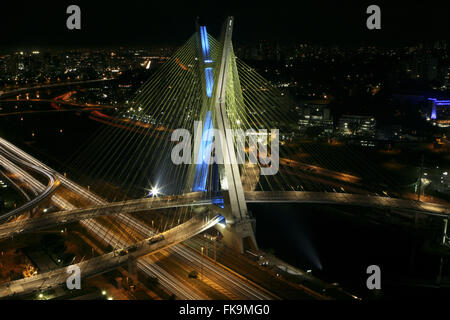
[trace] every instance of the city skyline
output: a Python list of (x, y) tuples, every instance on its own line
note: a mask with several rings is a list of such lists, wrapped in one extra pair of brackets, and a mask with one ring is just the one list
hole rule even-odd
[[(438, 18), (445, 11), (406, 3), (382, 6), (382, 30), (366, 28), (365, 5), (316, 3), (304, 5), (301, 13), (285, 3), (268, 6), (213, 9), (209, 6), (174, 7), (171, 14), (158, 10), (168, 4), (131, 4), (119, 12), (119, 5), (81, 4), (81, 30), (64, 30), (67, 14), (40, 24), (40, 6), (35, 4), (17, 22), (17, 29), (6, 37), (0, 49), (0, 299), (165, 300), (382, 300), (414, 298), (425, 300), (448, 297), (450, 284), (448, 220), (450, 213), (450, 44), (435, 30), (449, 23)], [(410, 28), (406, 24), (420, 12), (425, 18)], [(68, 3), (50, 8), (46, 16), (53, 16)], [(334, 28), (345, 10), (348, 22)], [(28, 22), (39, 24), (32, 33), (26, 34)], [(16, 12), (3, 22), (12, 27)], [(312, 11), (321, 12), (321, 26), (317, 17)], [(315, 30), (302, 32), (307, 25)], [(200, 15), (198, 23), (189, 20)]]

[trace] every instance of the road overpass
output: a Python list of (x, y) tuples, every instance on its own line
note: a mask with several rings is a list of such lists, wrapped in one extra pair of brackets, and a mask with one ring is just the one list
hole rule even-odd
[(14, 89), (6, 91), (0, 91), (0, 98), (4, 96), (6, 96), (14, 94), (20, 94), (20, 93), (32, 90), (51, 88), (65, 86), (67, 86), (85, 84), (114, 80), (114, 78), (108, 78), (106, 79), (102, 79), (86, 80), (82, 81), (66, 82), (59, 83), (41, 84), (34, 86), (19, 88)]
[(115, 269), (120, 266), (131, 263), (136, 259), (150, 253), (154, 253), (174, 245), (188, 239), (220, 222), (222, 218), (220, 215), (214, 215), (210, 217), (209, 210), (204, 210), (204, 212), (195, 216), (184, 223), (158, 235), (143, 240), (125, 248), (115, 250), (111, 252), (74, 265), (68, 266), (30, 277), (5, 283), (0, 285), (0, 298), (30, 293), (40, 290), (47, 290), (64, 284), (71, 272), (67, 272), (74, 266), (77, 266), (81, 272), (80, 276), (84, 279)]
[(322, 204), (343, 205), (390, 209), (398, 209), (422, 213), (422, 214), (446, 217), (450, 214), (450, 207), (440, 204), (403, 199), (369, 195), (343, 193), (321, 192), (291, 191), (266, 191), (262, 192), (258, 191), (245, 192), (245, 198), (248, 203), (303, 203)]
[(56, 174), (44, 168), (37, 166), (26, 161), (7, 151), (4, 147), (0, 146), (0, 165), (4, 167), (8, 172), (14, 173), (16, 167), (14, 164), (23, 166), (36, 173), (44, 177), (48, 180), (48, 183), (44, 190), (40, 193), (34, 198), (28, 201), (23, 205), (4, 214), (0, 215), (0, 222), (5, 221), (9, 218), (23, 213), (29, 210), (34, 208), (40, 204), (44, 201), (50, 198), (60, 184), (60, 182)]
[[(97, 217), (115, 215), (181, 207), (208, 206), (220, 214), (222, 209), (214, 205), (212, 198), (206, 199), (207, 193), (195, 192), (181, 196), (167, 197), (157, 197), (140, 199), (110, 203), (86, 208), (50, 213), (40, 217), (7, 223), (0, 225), (0, 239), (10, 237), (28, 232), (37, 231)], [(386, 209), (398, 209), (407, 211), (418, 212), (422, 214), (443, 217), (448, 217), (450, 213), (450, 208), (440, 204), (430, 203), (386, 197), (367, 195), (340, 193), (330, 193), (295, 191), (273, 192), (251, 191), (245, 193), (246, 203), (302, 203), (359, 206)]]
[[(263, 291), (250, 282), (246, 281), (227, 270), (208, 260), (202, 259), (196, 253), (181, 245), (175, 245), (164, 251), (168, 254), (177, 254), (179, 259), (194, 269), (203, 268), (205, 278), (209, 279), (236, 299), (271, 299), (275, 297)], [(175, 294), (178, 299), (205, 299), (209, 297), (181, 282), (161, 265), (152, 255), (147, 255), (137, 259), (137, 267), (146, 275), (158, 278), (162, 287)], [(132, 245), (131, 243), (112, 235), (108, 228), (103, 226), (94, 219), (88, 218), (80, 221), (81, 225), (94, 235), (98, 236), (98, 239), (118, 249)], [(55, 172), (62, 185), (78, 195), (95, 206), (107, 205), (106, 201), (60, 174)], [(150, 227), (128, 214), (120, 213), (113, 216), (118, 222), (123, 223), (137, 231), (143, 239), (151, 237), (155, 234)], [(4, 139), (0, 138), (0, 144), (19, 157), (37, 166), (50, 170), (52, 169)], [(59, 195), (53, 195), (51, 199), (55, 206), (63, 210), (71, 211), (76, 209), (73, 205)], [(27, 182), (37, 190), (42, 190), (44, 185), (16, 166), (15, 170), (25, 177)], [(201, 199), (203, 193), (184, 195), (193, 199)], [(165, 199), (152, 198), (156, 203), (163, 203)], [(55, 226), (52, 220), (47, 224)], [(152, 199), (138, 199), (142, 201), (148, 201)], [(15, 230), (21, 231), (21, 227)]]
[[(17, 234), (49, 228), (101, 216), (140, 212), (159, 209), (165, 209), (188, 206), (213, 206), (218, 213), (221, 209), (213, 205), (214, 199), (208, 197), (207, 193), (197, 192), (187, 193), (183, 195), (170, 197), (156, 197), (124, 201), (112, 203), (106, 203), (98, 197), (80, 187), (69, 180), (53, 171), (5, 140), (0, 138), (0, 152), (4, 153), (26, 166), (31, 167), (49, 178), (50, 183), (45, 192), (28, 203), (28, 209), (52, 193), (60, 180), (70, 188), (86, 196), (99, 205), (88, 208), (69, 210), (47, 214), (38, 218), (24, 220), (0, 225), (0, 238), (10, 237)], [(398, 209), (419, 212), (425, 214), (446, 217), (450, 214), (450, 208), (444, 205), (410, 200), (378, 196), (356, 194), (295, 191), (245, 191), (245, 198), (247, 203), (306, 203), (344, 205)], [(15, 209), (13, 213), (22, 208)], [(12, 216), (10, 211), (7, 215)]]
[(118, 215), (125, 213), (134, 213), (151, 210), (177, 208), (181, 207), (204, 206), (214, 207), (216, 211), (220, 211), (221, 209), (213, 205), (210, 199), (206, 200), (201, 199), (202, 192), (197, 195), (194, 195), (185, 199), (180, 199), (174, 200), (170, 197), (165, 197), (145, 199), (141, 199), (104, 204), (87, 208), (70, 210), (48, 213), (39, 217), (35, 218), (11, 222), (10, 223), (0, 224), (0, 239), (11, 237), (29, 232), (43, 230), (71, 223), (102, 216)]

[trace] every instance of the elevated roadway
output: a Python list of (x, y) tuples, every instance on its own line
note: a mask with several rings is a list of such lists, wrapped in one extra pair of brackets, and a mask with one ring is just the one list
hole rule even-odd
[(245, 198), (248, 203), (304, 203), (344, 205), (393, 209), (398, 209), (422, 213), (427, 215), (431, 215), (443, 217), (447, 217), (450, 213), (450, 207), (441, 204), (386, 197), (369, 195), (342, 193), (337, 193), (294, 191), (266, 191), (262, 192), (258, 191), (253, 191), (249, 192), (245, 192)]
[(19, 88), (14, 89), (6, 91), (0, 91), (0, 98), (4, 97), (2, 96), (7, 96), (15, 94), (20, 94), (20, 93), (32, 90), (43, 89), (57, 87), (76, 85), (93, 83), (98, 82), (102, 82), (107, 81), (114, 80), (113, 78), (109, 78), (107, 79), (99, 79), (89, 80), (70, 82), (55, 83), (47, 84), (42, 84), (34, 86)]
[(8, 171), (15, 174), (16, 164), (27, 168), (34, 172), (35, 172), (44, 177), (48, 180), (48, 183), (44, 190), (35, 197), (26, 202), (25, 204), (4, 214), (0, 215), (0, 222), (5, 221), (9, 218), (23, 213), (29, 210), (34, 208), (44, 201), (50, 198), (60, 184), (59, 180), (55, 173), (39, 166), (30, 163), (18, 157), (7, 151), (4, 147), (0, 146), (0, 166), (4, 167)]
[(160, 234), (143, 240), (125, 248), (115, 250), (111, 252), (68, 267), (61, 268), (27, 278), (13, 281), (6, 283), (0, 285), (0, 298), (31, 293), (35, 291), (47, 290), (61, 285), (66, 283), (74, 265), (80, 269), (80, 276), (84, 279), (115, 269), (120, 266), (130, 263), (134, 263), (134, 260), (149, 253), (154, 253), (179, 243), (217, 224), (223, 218), (219, 215), (209, 217), (209, 210), (205, 210), (204, 212), (193, 217), (186, 222)]
[[(76, 209), (49, 213), (36, 218), (0, 224), (0, 239), (11, 237), (18, 234), (22, 234), (28, 232), (37, 231), (97, 217), (102, 216), (117, 215), (125, 213), (134, 213), (151, 210), (193, 206), (213, 206), (210, 200), (203, 200), (197, 196), (196, 197), (174, 201), (168, 197), (141, 199), (99, 205), (90, 208)], [(221, 210), (218, 207), (216, 211)]]
[[(214, 282), (214, 287), (218, 286), (230, 294), (235, 299), (271, 299), (275, 297), (232, 273), (207, 260), (201, 259), (199, 254), (181, 245), (174, 245), (168, 249), (161, 251), (171, 255), (177, 253), (180, 262), (195, 269), (203, 268), (204, 278)], [(161, 286), (181, 299), (208, 299), (208, 295), (184, 283), (179, 281), (179, 277), (166, 270), (164, 265), (152, 255), (145, 255), (137, 260), (137, 267), (146, 275), (158, 278)], [(114, 248), (119, 249), (133, 244), (121, 238), (95, 219), (88, 218), (79, 221), (86, 229), (101, 241), (110, 245)], [(107, 205), (106, 201), (61, 175), (56, 173), (62, 184), (67, 188), (95, 206)], [(129, 214), (121, 213), (113, 215), (116, 220), (136, 230), (142, 235), (142, 239), (151, 237), (155, 234), (152, 229)], [(4, 145), (14, 154), (38, 166), (49, 169), (46, 165), (37, 160), (7, 141), (0, 138), (0, 145)], [(58, 195), (53, 195), (51, 199), (53, 204), (63, 210), (77, 210), (72, 204)], [(44, 188), (42, 184), (29, 175), (26, 180), (37, 189)], [(182, 197), (200, 200), (205, 194), (187, 194)], [(163, 200), (171, 201), (176, 199), (139, 199), (146, 201), (157, 200), (161, 204)], [(21, 173), (26, 176), (26, 172)], [(17, 168), (18, 172), (22, 170)]]
[[(128, 224), (131, 218), (127, 213), (184, 206), (212, 206), (213, 199), (204, 199), (207, 195), (203, 193), (190, 193), (183, 196), (141, 199), (112, 203), (107, 203), (97, 196), (60, 175), (54, 173), (68, 188), (89, 199), (97, 205), (90, 208), (77, 209), (58, 196), (53, 196), (52, 200), (60, 207), (68, 210), (42, 216), (38, 218), (24, 220), (0, 225), (0, 237), (7, 237), (19, 233), (41, 229), (72, 222), (79, 221), (95, 233), (100, 231), (101, 226), (92, 218), (103, 215), (113, 215), (121, 220), (126, 219)], [(278, 192), (267, 192), (256, 191), (245, 193), (246, 202), (273, 203), (310, 203), (351, 205), (401, 209), (441, 216), (448, 216), (449, 208), (437, 204), (375, 196), (335, 193), (305, 192), (296, 191)], [(54, 270), (55, 274), (40, 274), (41, 278), (33, 278), (30, 283), (20, 280), (21, 282), (5, 284), (1, 287), (5, 295), (18, 294), (53, 286), (57, 283), (62, 284), (61, 279), (55, 280), (59, 277), (66, 279), (67, 275), (63, 269)], [(148, 261), (149, 256), (145, 256), (138, 260), (138, 267), (145, 272), (158, 275), (163, 283), (167, 282), (178, 296), (196, 300), (197, 295), (176, 289), (180, 286), (174, 279), (163, 280), (170, 274), (162, 274), (161, 267), (157, 268)], [(111, 257), (108, 253), (104, 258), (97, 260), (105, 262), (105, 267), (94, 267), (95, 262), (84, 262), (92, 266), (85, 270), (88, 275), (93, 275), (108, 271), (123, 263), (122, 259)], [(8, 150), (20, 158), (24, 157), (26, 161), (48, 170), (45, 166), (19, 149), (0, 138), (0, 146), (8, 147)], [(114, 248), (120, 249), (134, 246), (109, 237)], [(229, 286), (230, 290), (240, 290), (252, 287), (239, 281)], [(249, 297), (268, 298), (258, 292), (246, 291)], [(139, 225), (142, 234), (146, 235), (146, 240), (152, 235), (147, 228)], [(193, 257), (175, 245), (173, 249), (181, 255), (187, 257)], [(163, 250), (151, 247), (146, 249), (153, 250)]]
[[(187, 194), (183, 196), (152, 198), (139, 199), (105, 204), (86, 208), (50, 213), (38, 218), (17, 221), (0, 225), (0, 239), (14, 236), (18, 234), (46, 229), (78, 221), (102, 216), (117, 215), (127, 213), (134, 213), (153, 210), (175, 208), (180, 207), (209, 206), (219, 213), (221, 209), (213, 205), (214, 199), (205, 199), (206, 194), (199, 192)], [(390, 209), (398, 209), (447, 218), (450, 213), (450, 208), (445, 205), (386, 197), (367, 195), (340, 193), (330, 193), (295, 191), (274, 192), (260, 191), (245, 192), (246, 203), (302, 203), (344, 205)]]

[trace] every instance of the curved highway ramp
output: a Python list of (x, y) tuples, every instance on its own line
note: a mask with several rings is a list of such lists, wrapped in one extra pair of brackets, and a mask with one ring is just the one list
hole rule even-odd
[(15, 173), (15, 169), (18, 167), (15, 164), (23, 166), (36, 173), (44, 177), (48, 180), (47, 186), (34, 198), (27, 202), (23, 205), (15, 209), (4, 214), (0, 215), (0, 222), (6, 221), (9, 218), (18, 215), (36, 207), (44, 201), (51, 197), (60, 184), (60, 180), (55, 173), (43, 168), (30, 163), (14, 155), (7, 151), (4, 147), (0, 146), (0, 165), (12, 173)]

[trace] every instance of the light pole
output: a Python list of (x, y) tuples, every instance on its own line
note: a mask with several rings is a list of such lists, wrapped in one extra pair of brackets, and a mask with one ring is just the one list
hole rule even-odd
[(216, 264), (216, 245), (217, 237), (214, 237), (214, 261)]
[(442, 245), (446, 245), (447, 243), (448, 236), (447, 236), (448, 220), (449, 219), (444, 219), (444, 228), (443, 232)]
[(203, 258), (204, 252), (204, 248), (202, 245), (201, 250), (201, 268), (200, 279), (203, 280)]

